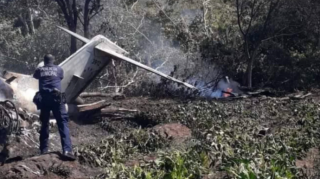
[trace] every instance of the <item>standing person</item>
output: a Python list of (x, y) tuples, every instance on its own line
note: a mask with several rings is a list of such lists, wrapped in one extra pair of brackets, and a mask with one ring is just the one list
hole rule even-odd
[(68, 123), (68, 115), (64, 104), (61, 99), (61, 81), (64, 77), (64, 73), (62, 68), (54, 64), (55, 59), (53, 55), (49, 54), (44, 56), (44, 66), (37, 68), (33, 76), (35, 78), (39, 80), (39, 93), (41, 97), (41, 101), (36, 105), (41, 109), (40, 116), (41, 125), (40, 136), (40, 153), (44, 154), (48, 152), (49, 126), (50, 110), (52, 112), (57, 122), (58, 127), (60, 135), (63, 154), (63, 156), (69, 160), (74, 160), (76, 159), (72, 152), (72, 146), (69, 132)]

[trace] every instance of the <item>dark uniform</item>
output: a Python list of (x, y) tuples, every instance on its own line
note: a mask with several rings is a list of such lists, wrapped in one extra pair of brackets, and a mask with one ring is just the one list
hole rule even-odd
[(42, 154), (48, 152), (49, 127), (50, 110), (52, 112), (57, 122), (58, 127), (61, 139), (61, 142), (63, 153), (68, 156), (68, 154), (72, 156), (71, 151), (72, 153), (72, 146), (70, 138), (69, 130), (68, 125), (68, 115), (64, 104), (56, 101), (56, 99), (53, 94), (55, 90), (61, 91), (61, 81), (64, 77), (64, 73), (62, 68), (53, 64), (53, 60), (46, 63), (45, 59), (45, 66), (37, 68), (33, 76), (39, 80), (39, 91), (42, 99), (40, 105), (41, 112), (40, 113), (40, 120), (42, 124), (40, 132), (40, 151)]

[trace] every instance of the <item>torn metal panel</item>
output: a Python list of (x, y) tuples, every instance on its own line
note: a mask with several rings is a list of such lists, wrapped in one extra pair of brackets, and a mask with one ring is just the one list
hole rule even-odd
[(7, 83), (13, 92), (13, 96), (12, 99), (8, 98), (5, 99), (8, 99), (13, 100), (16, 104), (33, 113), (37, 111), (36, 107), (33, 103), (33, 98), (35, 94), (38, 90), (38, 81), (31, 76), (13, 72), (8, 71), (4, 71), (3, 78), (6, 80), (10, 79), (14, 76), (15, 80), (11, 81), (10, 84)]
[(8, 83), (5, 82), (5, 79), (1, 78), (0, 79), (0, 101), (3, 101), (7, 99), (13, 99), (14, 92), (13, 90)]

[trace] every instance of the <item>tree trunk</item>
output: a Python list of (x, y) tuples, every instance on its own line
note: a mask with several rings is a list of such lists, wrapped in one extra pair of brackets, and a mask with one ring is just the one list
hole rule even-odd
[(84, 12), (83, 19), (84, 17), (83, 23), (84, 35), (86, 38), (90, 38), (89, 23), (90, 19), (89, 15), (90, 17), (89, 12), (89, 5), (91, 0), (86, 0), (85, 3), (84, 8)]
[(247, 86), (250, 88), (252, 88), (252, 77), (253, 63), (254, 59), (252, 58), (250, 58), (249, 61), (247, 71)]
[(24, 36), (28, 36), (29, 34), (29, 29), (28, 24), (22, 15), (19, 15), (19, 20), (22, 24), (22, 29), (21, 27), (22, 31), (22, 35)]
[(84, 31), (84, 36), (89, 39), (90, 37), (89, 24), (88, 22), (87, 24), (85, 20), (83, 27)]
[[(77, 51), (77, 39), (75, 37), (71, 36), (70, 47), (70, 54), (72, 54)], [(70, 30), (76, 33), (77, 30), (76, 27), (69, 27)]]
[[(67, 23), (69, 30), (70, 30), (76, 33), (77, 28), (78, 12), (76, 5), (76, 0), (73, 0), (71, 5), (71, 3), (70, 0), (56, 0), (56, 1), (60, 7), (64, 15), (65, 20)], [(70, 52), (71, 54), (77, 51), (77, 40), (75, 37), (71, 36), (70, 45)]]
[(247, 76), (248, 88), (252, 88), (253, 84), (252, 86), (252, 73), (254, 65), (255, 58), (256, 59), (259, 55), (258, 50), (259, 52), (260, 44), (261, 46), (262, 42), (259, 43), (258, 43), (254, 45), (255, 47), (254, 51), (253, 51), (250, 56), (249, 50), (247, 51), (249, 55), (248, 56), (249, 62), (248, 60)]
[(33, 17), (32, 10), (33, 9), (29, 8), (28, 13), (28, 20), (29, 24), (28, 22), (29, 28), (29, 32), (31, 35), (35, 33), (35, 27), (34, 29)]
[[(72, 26), (72, 31), (76, 33), (77, 29), (78, 13), (78, 11), (76, 5), (76, 0), (73, 0), (72, 7), (72, 11), (71, 15), (72, 19), (71, 17), (73, 28)], [(77, 39), (75, 37), (71, 37), (71, 43), (70, 50), (71, 54), (72, 54), (77, 51)]]

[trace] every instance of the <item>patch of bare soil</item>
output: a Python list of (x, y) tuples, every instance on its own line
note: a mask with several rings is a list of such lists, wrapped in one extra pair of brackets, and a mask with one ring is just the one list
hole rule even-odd
[(320, 177), (320, 172), (319, 174), (320, 168), (320, 156), (319, 149), (315, 148), (311, 148), (306, 155), (306, 157), (300, 160), (296, 160), (296, 165), (297, 167), (302, 169), (305, 176), (307, 176), (310, 178), (316, 178)]

